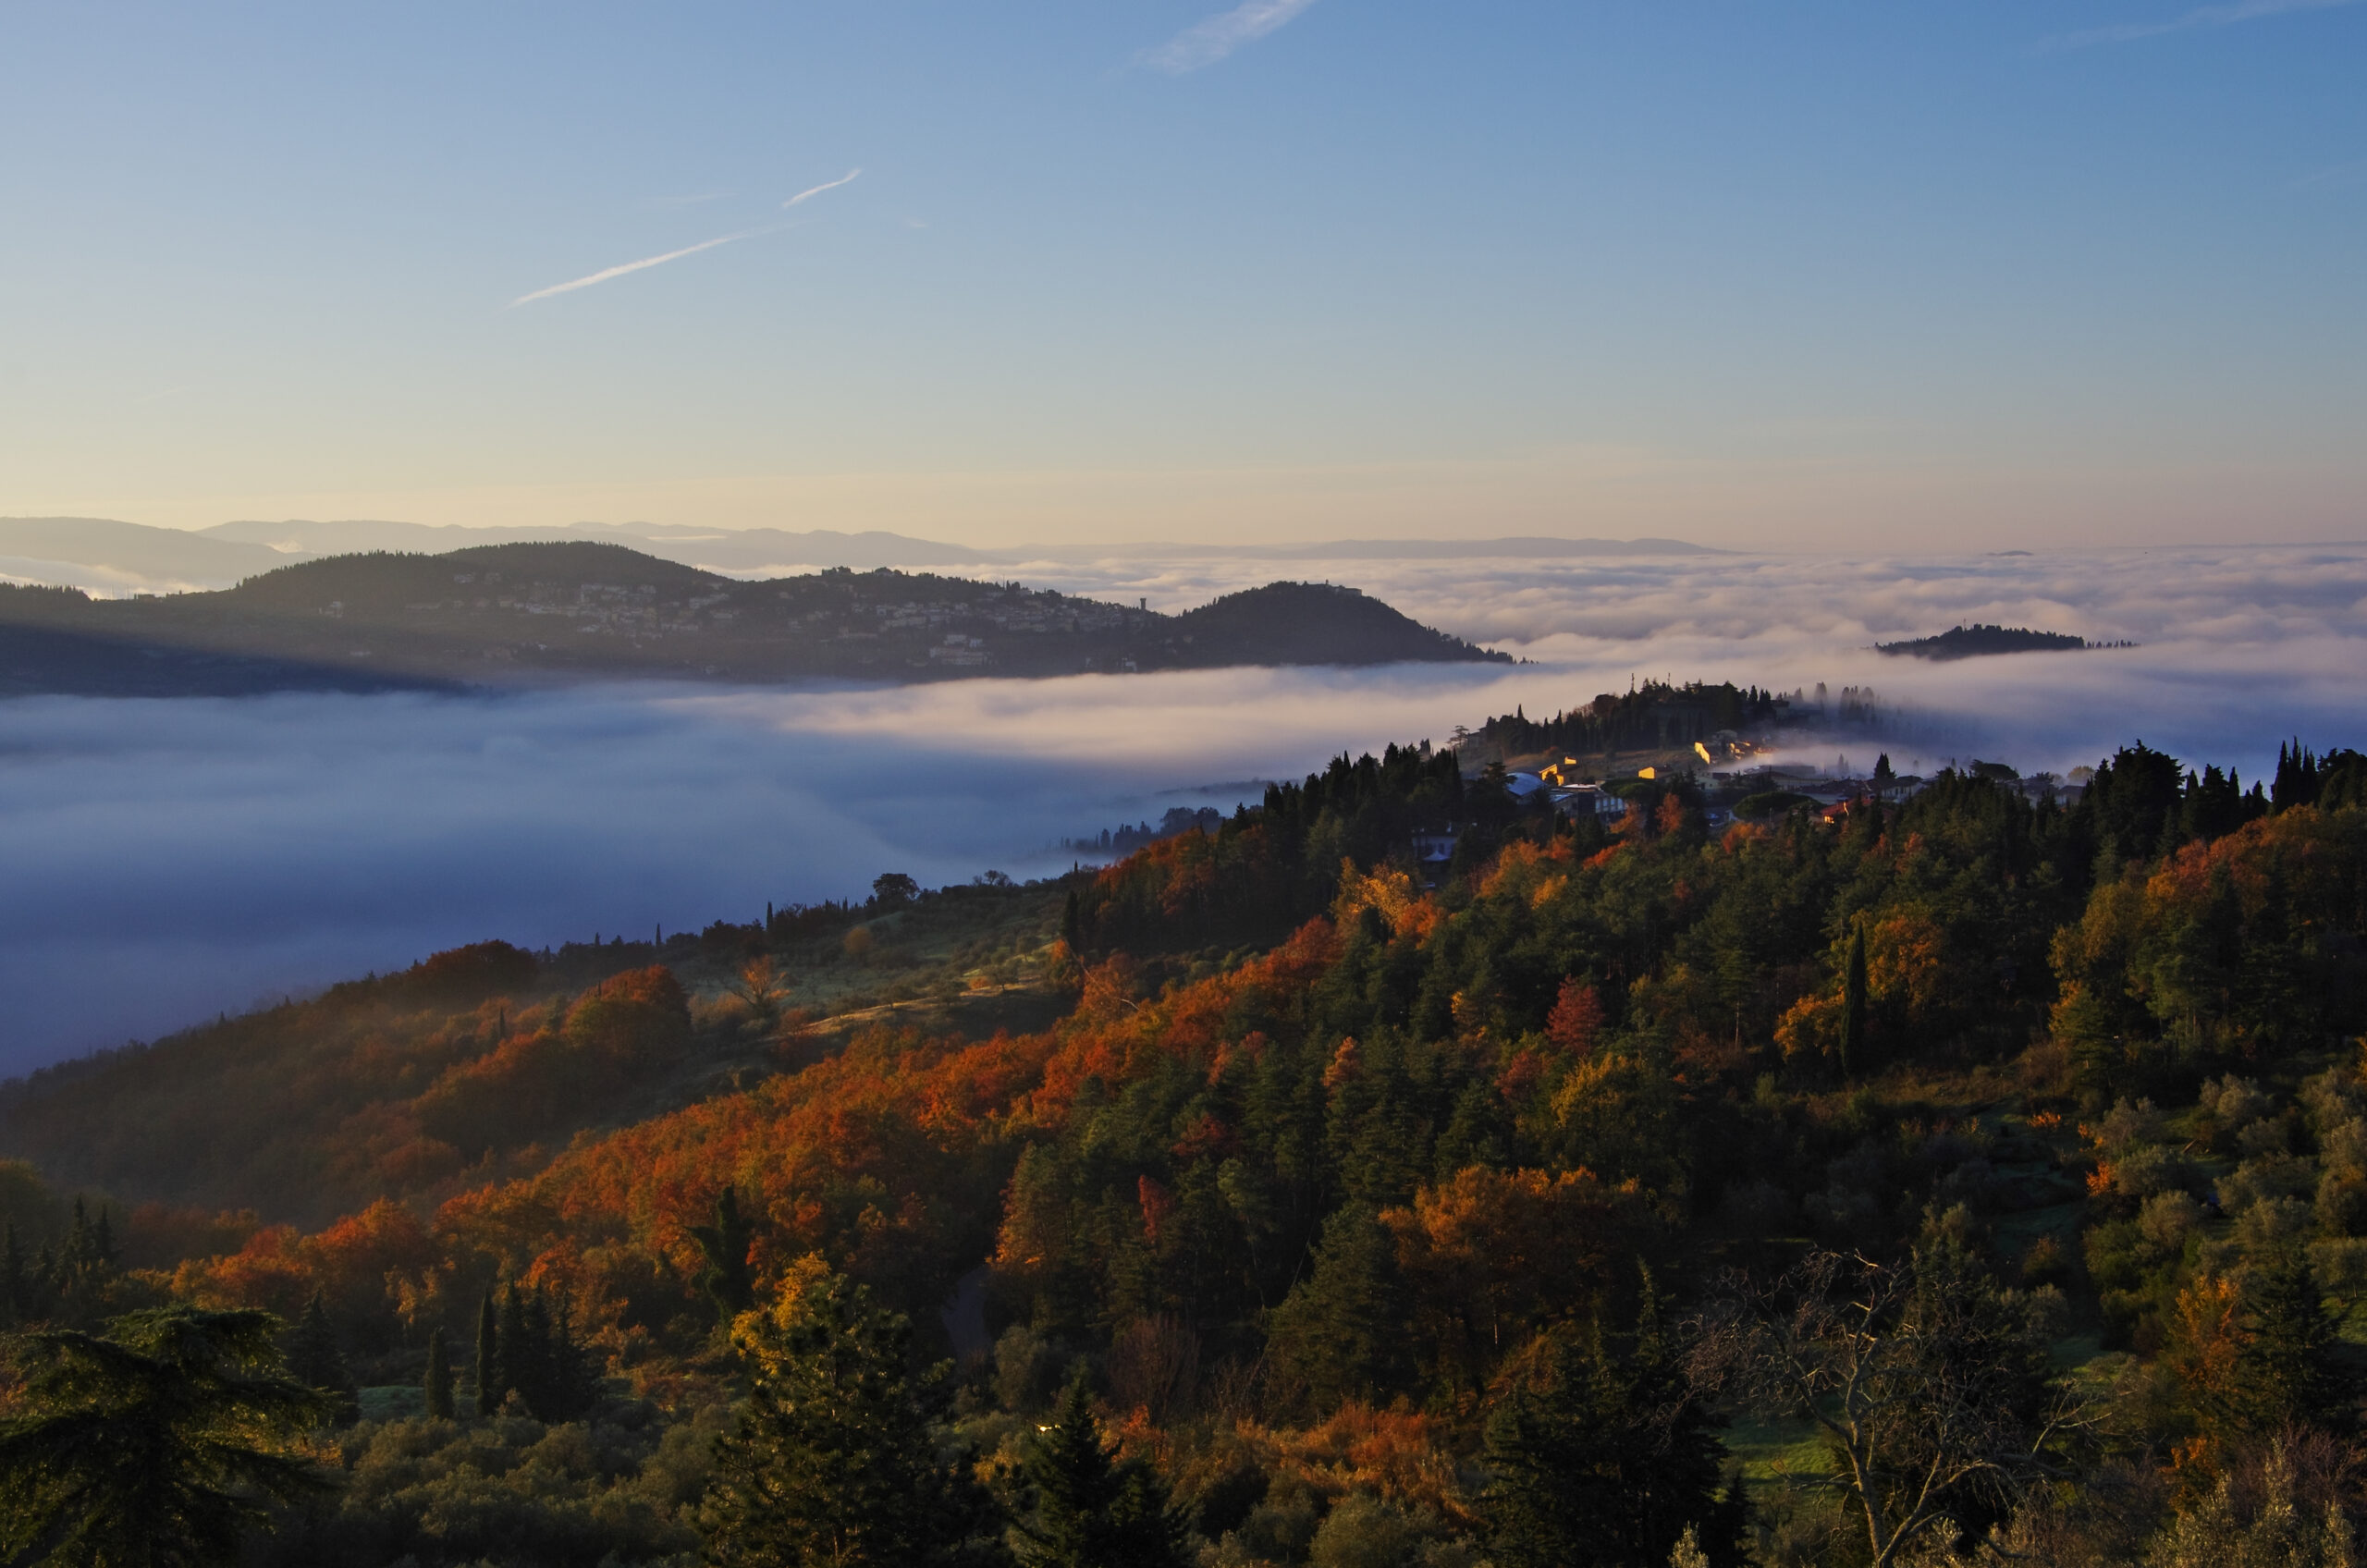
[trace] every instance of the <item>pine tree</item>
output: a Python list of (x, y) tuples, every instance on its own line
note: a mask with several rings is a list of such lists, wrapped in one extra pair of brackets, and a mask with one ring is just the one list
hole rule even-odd
[(1105, 1444), (1083, 1378), (1071, 1382), (1049, 1429), (1038, 1438), (1024, 1462), (1023, 1475), (1033, 1499), (1031, 1516), (1020, 1523), (1023, 1561), (1032, 1568), (1181, 1568), (1186, 1561), (1184, 1525), (1171, 1507), (1167, 1488), (1148, 1464), (1139, 1460), (1114, 1461)]
[(996, 1513), (964, 1461), (940, 1464), (935, 1420), (943, 1406), (943, 1366), (915, 1378), (906, 1367), (912, 1330), (904, 1317), (875, 1305), (867, 1290), (836, 1275), (820, 1275), (764, 1318), (744, 1320), (733, 1341), (751, 1365), (747, 1396), (736, 1427), (716, 1445), (716, 1468), (700, 1514), (707, 1561), (723, 1568), (966, 1568), (1007, 1562)]
[(1279, 1357), (1304, 1380), (1319, 1403), (1326, 1408), (1348, 1397), (1375, 1397), (1402, 1381), (1411, 1368), (1405, 1352), (1407, 1310), (1403, 1281), (1396, 1266), (1394, 1241), (1369, 1203), (1343, 1205), (1326, 1223), (1313, 1268), (1275, 1311), (1271, 1341)]
[(1868, 1025), (1868, 968), (1862, 923), (1853, 925), (1845, 963), (1843, 999), (1838, 1047), (1839, 1064), (1845, 1078), (1866, 1067)]
[(450, 1420), (455, 1416), (454, 1378), (444, 1329), (438, 1326), (431, 1331), (428, 1342), (424, 1379), (425, 1413), (432, 1420)]
[(488, 1286), (481, 1300), (474, 1359), (474, 1390), (476, 1414), (481, 1417), (490, 1416), (499, 1409), (504, 1390), (499, 1380), (498, 1329), (494, 1292)]
[(2337, 1421), (2348, 1400), (2340, 1372), (2339, 1338), (2305, 1256), (2298, 1246), (2288, 1245), (2275, 1249), (2249, 1271), (2243, 1293), (2249, 1339), (2242, 1354), (2249, 1403), (2246, 1424), (2257, 1432), (2271, 1432), (2293, 1422), (2323, 1426)]
[(1496, 1409), (1486, 1427), (1486, 1463), (1493, 1476), (1481, 1501), (1490, 1554), (1498, 1568), (1612, 1568), (1615, 1565), (1664, 1562), (1689, 1526), (1712, 1563), (1735, 1562), (1732, 1545), (1746, 1516), (1739, 1495), (1719, 1496), (1723, 1449), (1660, 1327), (1659, 1304), (1647, 1274), (1643, 1308), (1625, 1357), (1613, 1354), (1599, 1324), (1589, 1336), (1564, 1331), (1553, 1340), (1543, 1386), (1518, 1391)]

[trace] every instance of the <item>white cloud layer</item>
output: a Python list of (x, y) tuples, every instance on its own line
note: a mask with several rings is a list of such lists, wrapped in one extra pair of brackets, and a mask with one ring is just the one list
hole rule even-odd
[[(1360, 585), (1420, 619), (1534, 659), (1531, 665), (1219, 671), (1035, 681), (970, 680), (884, 690), (636, 687), (482, 699), (296, 695), (239, 701), (111, 702), (45, 698), (0, 701), (0, 1072), (158, 1032), (276, 991), (405, 964), (443, 946), (496, 936), (533, 945), (755, 916), (765, 904), (860, 894), (885, 869), (940, 884), (994, 867), (1023, 876), (1066, 866), (1057, 839), (1201, 801), (1192, 785), (1303, 773), (1336, 751), (1431, 738), (1518, 705), (1538, 717), (1652, 674), (1791, 686), (1870, 684), (1909, 716), (1889, 737), (1819, 737), (1801, 749), (1821, 761), (1884, 745), (1915, 770), (1973, 755), (2061, 770), (2134, 740), (2259, 777), (2283, 738), (2367, 746), (2367, 547), (2137, 551), (1881, 561), (1741, 556), (1576, 564), (1502, 561), (1291, 563), (1293, 574)], [(1258, 563), (1132, 561), (981, 570), (1177, 609), (1276, 574)], [(1977, 620), (2037, 626), (2141, 647), (1930, 665), (1873, 655), (1870, 643)]]

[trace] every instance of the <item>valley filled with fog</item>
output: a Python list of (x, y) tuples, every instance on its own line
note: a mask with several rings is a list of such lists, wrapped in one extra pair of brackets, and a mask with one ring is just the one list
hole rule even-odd
[[(1892, 716), (1890, 729), (1804, 740), (1802, 760), (1865, 766), (1880, 745), (1909, 772), (1978, 756), (2061, 772), (2135, 740), (2258, 778), (2290, 734), (2320, 747), (2361, 742), (2367, 722), (2367, 548), (2321, 545), (1869, 560), (1742, 555), (1608, 561), (1048, 561), (978, 573), (1180, 609), (1280, 575), (1353, 583), (1426, 622), (1526, 657), (1526, 666), (1253, 669), (801, 690), (641, 686), (471, 698), (304, 695), (130, 702), (27, 697), (0, 704), (0, 1071), (11, 1072), (491, 936), (535, 946), (759, 916), (766, 903), (860, 896), (883, 870), (940, 885), (996, 869), (1024, 878), (1070, 865), (1060, 840), (1190, 806), (1248, 799), (1237, 782), (1306, 773), (1337, 751), (1432, 739), (1517, 706), (1537, 717), (1650, 676), (1796, 687), (1870, 685)], [(1928, 664), (1877, 655), (1870, 644), (1975, 621), (2032, 626), (2140, 646)]]

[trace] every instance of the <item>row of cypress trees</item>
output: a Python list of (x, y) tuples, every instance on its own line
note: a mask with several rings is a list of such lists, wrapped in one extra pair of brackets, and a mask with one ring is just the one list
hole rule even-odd
[[(472, 1413), (482, 1418), (497, 1413), (514, 1392), (533, 1418), (549, 1424), (578, 1419), (596, 1405), (602, 1390), (593, 1357), (574, 1338), (570, 1309), (563, 1295), (555, 1299), (541, 1288), (522, 1289), (513, 1281), (498, 1294), (489, 1287), (481, 1299), (470, 1391)], [(427, 1415), (449, 1420), (458, 1415), (457, 1378), (446, 1333), (440, 1327), (430, 1333), (424, 1383)]]

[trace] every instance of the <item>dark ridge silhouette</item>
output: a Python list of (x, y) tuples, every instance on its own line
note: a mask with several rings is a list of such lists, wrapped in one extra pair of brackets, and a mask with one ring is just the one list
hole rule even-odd
[(1421, 625), (1353, 589), (1306, 583), (1271, 583), (1180, 616), (1024, 586), (883, 569), (859, 573), (844, 569), (759, 582), (742, 582), (605, 542), (564, 541), (488, 545), (435, 556), (379, 552), (313, 559), (251, 577), (224, 591), (96, 600), (78, 590), (0, 585), (0, 692), (131, 695), (230, 694), (274, 690), (374, 691), (641, 679), (712, 680), (749, 683), (829, 677), (903, 681), (988, 675), (1025, 677), (1254, 665), (1509, 660)]

